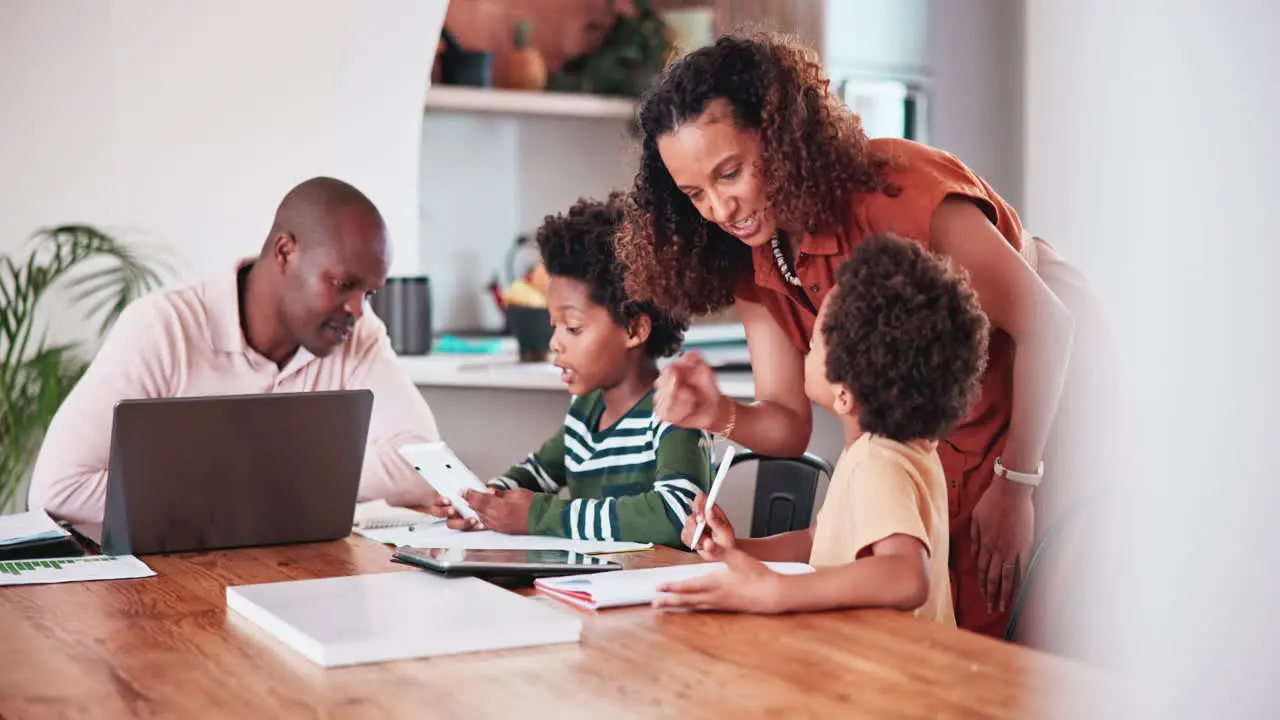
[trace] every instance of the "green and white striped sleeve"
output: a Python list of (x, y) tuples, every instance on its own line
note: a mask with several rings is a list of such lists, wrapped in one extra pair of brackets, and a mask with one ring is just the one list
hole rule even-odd
[(568, 499), (536, 497), (530, 512), (530, 532), (586, 540), (606, 540), (653, 543), (681, 548), (680, 533), (697, 492), (706, 492), (711, 476), (710, 440), (706, 433), (663, 425), (658, 432), (656, 447), (645, 462), (618, 468), (609, 486), (635, 488), (639, 491), (629, 495)]

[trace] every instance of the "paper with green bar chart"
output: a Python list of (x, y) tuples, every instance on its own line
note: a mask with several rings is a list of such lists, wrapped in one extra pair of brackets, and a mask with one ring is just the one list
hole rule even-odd
[(0, 562), (0, 585), (21, 585), (140, 578), (153, 576), (157, 574), (145, 564), (132, 555), (108, 556), (103, 555), (56, 559), (21, 560)]

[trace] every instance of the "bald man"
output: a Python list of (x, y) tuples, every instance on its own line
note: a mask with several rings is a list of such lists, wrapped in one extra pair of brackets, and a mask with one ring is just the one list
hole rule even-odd
[(121, 399), (363, 389), (372, 390), (374, 401), (359, 496), (404, 505), (430, 502), (434, 492), (395, 452), (403, 443), (439, 440), (435, 421), (423, 398), (398, 364), (381, 320), (365, 312), (365, 299), (384, 284), (388, 269), (387, 231), (377, 208), (358, 189), (333, 178), (313, 178), (292, 189), (279, 204), (269, 236), (257, 258), (239, 261), (233, 269), (198, 284), (156, 292), (132, 303), (121, 315), (81, 380), (58, 410), (46, 436), (32, 475), (29, 503), (60, 519), (83, 523), (102, 522), (114, 404)]

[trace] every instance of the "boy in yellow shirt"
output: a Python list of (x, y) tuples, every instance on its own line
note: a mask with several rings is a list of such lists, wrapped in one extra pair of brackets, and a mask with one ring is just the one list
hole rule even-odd
[[(814, 402), (833, 411), (844, 427), (846, 448), (835, 467), (825, 500), (813, 528), (757, 539), (739, 539), (718, 505), (707, 516), (707, 529), (696, 549), (705, 559), (725, 561), (727, 571), (664, 586), (654, 605), (769, 613), (869, 607), (900, 609), (932, 621), (955, 626), (947, 562), (949, 551), (947, 490), (936, 447), (949, 428), (964, 417), (977, 392), (985, 360), (989, 325), (971, 288), (941, 261), (917, 243), (882, 235), (866, 239), (838, 272), (837, 283), (822, 303), (805, 369), (807, 395)], [(770, 570), (762, 561), (808, 562), (817, 569), (810, 575), (781, 575)], [(681, 537), (687, 545), (704, 510), (705, 497), (699, 495)]]

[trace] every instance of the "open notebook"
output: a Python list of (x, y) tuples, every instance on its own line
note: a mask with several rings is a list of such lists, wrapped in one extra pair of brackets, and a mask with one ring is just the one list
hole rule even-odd
[(356, 531), (408, 527), (420, 524), (426, 526), (439, 523), (443, 524), (444, 520), (419, 511), (390, 505), (383, 500), (375, 500), (356, 504), (353, 521), (353, 527)]
[[(726, 569), (724, 563), (714, 562), (602, 573), (590, 576), (573, 576), (539, 579), (535, 581), (535, 587), (541, 592), (563, 601), (592, 610), (607, 608), (648, 604), (658, 596), (658, 587), (663, 583), (683, 580)], [(771, 562), (765, 564), (776, 572), (787, 574), (800, 574), (814, 571), (812, 567), (803, 563), (787, 563)]]

